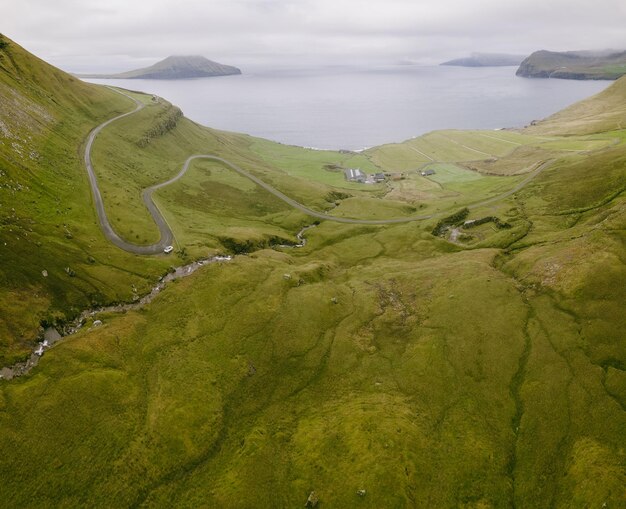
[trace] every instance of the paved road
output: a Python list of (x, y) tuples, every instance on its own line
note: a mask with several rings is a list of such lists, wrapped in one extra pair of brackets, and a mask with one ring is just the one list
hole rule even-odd
[[(91, 151), (94, 140), (103, 128), (120, 119), (136, 113), (143, 108), (144, 104), (134, 98), (115, 89), (111, 89), (133, 100), (136, 104), (136, 108), (132, 111), (118, 116), (105, 122), (93, 130), (88, 137), (85, 153), (85, 165), (88, 173), (99, 222), (105, 237), (118, 247), (132, 253), (145, 255), (162, 253), (164, 248), (173, 242), (174, 236), (165, 219), (152, 199), (153, 192), (178, 180), (186, 173), (190, 165), (194, 160), (203, 159), (219, 162), (252, 181), (286, 203), (308, 215), (323, 220), (351, 224), (374, 225), (396, 224), (430, 219), (450, 214), (448, 212), (388, 219), (360, 219), (337, 217), (313, 210), (294, 200), (232, 162), (217, 156), (206, 154), (190, 156), (185, 162), (180, 172), (169, 180), (145, 189), (142, 193), (143, 200), (158, 228), (160, 233), (160, 239), (157, 243), (150, 245), (138, 245), (128, 242), (120, 237), (113, 229), (107, 217), (91, 161)], [(467, 205), (471, 210), (503, 199), (519, 191), (547, 167), (551, 165), (553, 161), (548, 161), (541, 164), (522, 181), (512, 189), (493, 198)]]
[(143, 193), (143, 199), (160, 231), (160, 240), (156, 244), (148, 245), (137, 245), (126, 241), (117, 234), (111, 225), (106, 213), (91, 159), (92, 146), (98, 134), (106, 127), (117, 120), (131, 115), (141, 110), (145, 105), (127, 94), (121, 94), (132, 99), (136, 105), (134, 110), (111, 119), (98, 126), (89, 134), (85, 150), (84, 160), (88, 175), (99, 223), (105, 237), (115, 245), (128, 252), (144, 255), (162, 253), (164, 248), (172, 242), (173, 234), (162, 215), (152, 200), (151, 196), (153, 188), (146, 189)]

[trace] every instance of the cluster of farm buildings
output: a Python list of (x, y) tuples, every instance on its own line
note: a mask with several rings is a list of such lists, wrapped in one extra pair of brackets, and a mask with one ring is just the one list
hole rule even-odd
[(346, 180), (350, 182), (356, 182), (370, 184), (384, 182), (386, 178), (385, 174), (383, 173), (365, 174), (361, 169), (357, 168), (349, 168), (344, 171)]
[[(395, 180), (401, 180), (407, 177), (404, 173), (382, 173), (382, 172), (370, 174), (366, 174), (359, 168), (349, 168), (344, 170), (345, 179), (349, 182), (355, 182), (367, 184), (381, 183), (388, 179)], [(427, 176), (435, 174), (434, 170), (430, 169), (419, 173), (423, 176)]]

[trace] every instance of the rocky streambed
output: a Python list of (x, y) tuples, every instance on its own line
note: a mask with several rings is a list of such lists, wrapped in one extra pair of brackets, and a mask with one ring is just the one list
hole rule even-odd
[[(166, 286), (170, 282), (190, 275), (203, 266), (214, 263), (230, 262), (234, 258), (229, 255), (223, 256), (219, 255), (208, 258), (198, 260), (186, 265), (178, 267), (161, 278), (149, 293), (131, 303), (126, 303), (85, 310), (73, 321), (61, 328), (50, 327), (44, 330), (41, 340), (37, 344), (28, 359), (0, 369), (0, 380), (10, 380), (26, 374), (36, 366), (42, 356), (60, 340), (77, 332), (83, 328), (89, 319), (93, 318), (102, 313), (122, 313), (140, 308), (151, 302)], [(287, 248), (301, 248), (305, 246), (307, 241), (304, 235), (306, 231), (317, 226), (317, 223), (304, 227), (295, 235), (299, 242), (296, 244), (276, 246)], [(92, 323), (91, 328), (98, 327), (103, 323), (96, 318)]]
[[(131, 303), (120, 304), (91, 309), (84, 311), (74, 320), (60, 330), (54, 327), (50, 327), (44, 330), (41, 340), (36, 346), (27, 360), (0, 369), (0, 379), (9, 380), (26, 374), (38, 364), (39, 360), (45, 353), (49, 349), (62, 339), (75, 333), (82, 329), (89, 319), (93, 318), (102, 313), (121, 313), (141, 308), (151, 302), (166, 286), (169, 282), (189, 276), (203, 266), (214, 263), (221, 263), (231, 261), (233, 256), (214, 256), (209, 258), (198, 260), (187, 265), (178, 267), (161, 278), (148, 294)], [(102, 322), (96, 319), (92, 324), (91, 328), (100, 326)], [(299, 233), (298, 238), (302, 240)]]

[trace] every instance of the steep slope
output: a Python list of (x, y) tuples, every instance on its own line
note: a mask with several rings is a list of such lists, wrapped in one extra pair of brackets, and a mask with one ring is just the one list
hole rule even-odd
[(533, 134), (578, 135), (599, 133), (608, 131), (625, 129), (626, 125), (626, 83), (626, 76), (623, 76), (612, 86), (592, 97), (574, 104), (567, 108), (527, 128), (526, 132)]
[(537, 78), (589, 79), (603, 79), (614, 80), (626, 74), (626, 51), (607, 54), (605, 53), (595, 54), (591, 52), (554, 52), (542, 50), (533, 53), (521, 63), (516, 73), (519, 76)]
[(218, 63), (210, 60), (202, 56), (170, 56), (149, 67), (125, 72), (111, 75), (85, 75), (82, 77), (120, 79), (181, 79), (203, 77), (211, 77), (241, 74), (241, 70), (235, 67)]
[(3, 37), (0, 52), (0, 213), (0, 366), (27, 355), (36, 336), (39, 324), (65, 320), (81, 309), (95, 304), (132, 297), (131, 287), (149, 289), (150, 281), (166, 268), (162, 260), (141, 263), (114, 249), (102, 238), (96, 222), (82, 162), (81, 145), (90, 129), (110, 116), (128, 109), (131, 101), (107, 89), (91, 86), (56, 69), (30, 54), (8, 38)]

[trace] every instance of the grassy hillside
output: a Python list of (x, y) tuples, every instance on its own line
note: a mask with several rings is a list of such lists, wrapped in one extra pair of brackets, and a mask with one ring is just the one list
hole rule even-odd
[(572, 135), (591, 134), (624, 129), (626, 125), (626, 104), (624, 100), (626, 93), (626, 77), (622, 77), (612, 86), (590, 98), (579, 102), (551, 116), (539, 123), (528, 128), (527, 132), (540, 135), (550, 134), (563, 135)]
[[(156, 129), (174, 108), (162, 99), (105, 130), (94, 146), (94, 160), (109, 213), (125, 237), (148, 243), (154, 234), (138, 195), (141, 188), (173, 175), (190, 153), (215, 153), (251, 171), (304, 204), (339, 216), (412, 215), (419, 209), (457, 217), (389, 226), (346, 225), (325, 221), (307, 232), (308, 244), (298, 250), (267, 245), (280, 238), (293, 239), (295, 231), (312, 220), (214, 162), (198, 161), (184, 178), (155, 196), (189, 257), (243, 245), (249, 253), (230, 262), (207, 266), (169, 286), (149, 306), (123, 314), (105, 314), (100, 327), (87, 327), (54, 346), (28, 376), (0, 382), (0, 507), (303, 507), (314, 490), (320, 507), (620, 507), (626, 505), (626, 138), (623, 130), (561, 137), (532, 131), (445, 131), (359, 154), (302, 150), (231, 133), (215, 132), (178, 117), (174, 128)], [(132, 105), (99, 87), (83, 86), (106, 99), (99, 113), (84, 117), (82, 131), (66, 136), (77, 216), (73, 228), (79, 233), (79, 216), (92, 218), (77, 149), (90, 127)], [(65, 255), (83, 234), (96, 254), (106, 252), (121, 267), (140, 274), (163, 267), (164, 258), (141, 258), (122, 254), (103, 243), (93, 221), (85, 233), (47, 235), (62, 247), (52, 254)], [(377, 168), (404, 177), (374, 186), (358, 186), (339, 179), (343, 167)], [(505, 199), (464, 211), (463, 206), (512, 188), (543, 161), (554, 161), (522, 190)], [(13, 291), (28, 287), (40, 274), (32, 270)], [(21, 213), (34, 217), (37, 204), (24, 200)], [(25, 95), (20, 81), (0, 89)], [(626, 98), (619, 81), (606, 94)], [(69, 99), (63, 114), (80, 118)], [(19, 318), (17, 305), (0, 315)], [(24, 250), (22, 256), (34, 264), (35, 256)], [(51, 175), (47, 189), (57, 189)]]
[[(439, 506), (536, 507), (623, 504), (625, 406), (623, 320), (624, 282), (623, 244), (624, 200), (611, 197), (613, 185), (625, 176), (621, 163), (589, 180), (589, 165), (554, 168), (516, 200), (482, 213), (505, 215), (519, 227), (517, 240), (500, 248), (463, 249), (433, 239), (428, 230), (411, 226), (357, 228), (325, 224), (310, 232), (309, 247), (297, 252), (262, 251), (224, 266), (213, 266), (175, 285), (143, 312), (103, 317), (105, 326), (73, 336), (50, 353), (31, 376), (2, 386), (1, 438), (4, 456), (2, 497), (8, 504), (118, 506), (292, 507), (303, 503), (313, 489), (329, 507)], [(581, 193), (563, 201), (567, 173), (586, 181)]]
[(614, 80), (626, 74), (626, 51), (612, 53), (574, 52), (555, 52), (542, 50), (533, 53), (521, 63), (516, 73), (519, 76), (541, 78), (586, 79), (603, 79)]
[(133, 287), (144, 293), (169, 264), (165, 260), (153, 259), (143, 260), (120, 251), (104, 240), (97, 225), (82, 159), (82, 143), (91, 129), (104, 120), (131, 108), (131, 101), (107, 89), (86, 84), (52, 67), (28, 53), (12, 41), (4, 37), (0, 53), (0, 216), (0, 366), (10, 363), (30, 352), (40, 321), (63, 320), (92, 305), (111, 301), (132, 299)]
[[(437, 170), (441, 163), (460, 169), (459, 177), (462, 181), (471, 178), (463, 169), (470, 169), (484, 176), (512, 176), (526, 174), (536, 167), (538, 162), (561, 158), (573, 157), (609, 146), (619, 138), (624, 107), (618, 98), (623, 94), (621, 81), (592, 100), (582, 101), (538, 124), (522, 130), (472, 131), (437, 131), (400, 143), (385, 145), (368, 149), (366, 153), (371, 160), (380, 166), (413, 175), (429, 169)], [(576, 117), (583, 111), (587, 111), (586, 116)], [(489, 185), (498, 179), (488, 179)]]

